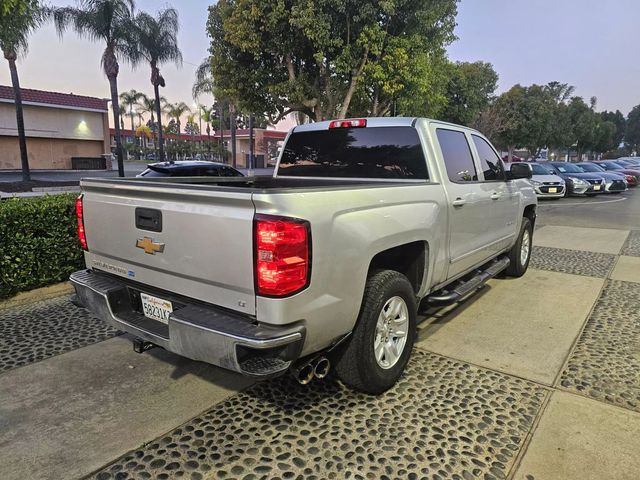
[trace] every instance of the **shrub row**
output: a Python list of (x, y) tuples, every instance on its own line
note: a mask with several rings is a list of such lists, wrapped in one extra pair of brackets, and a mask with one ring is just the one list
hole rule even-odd
[(18, 198), (0, 201), (0, 300), (19, 292), (67, 280), (70, 273), (81, 268), (83, 264), (83, 256), (76, 237), (75, 200), (77, 194), (64, 194), (34, 198)]

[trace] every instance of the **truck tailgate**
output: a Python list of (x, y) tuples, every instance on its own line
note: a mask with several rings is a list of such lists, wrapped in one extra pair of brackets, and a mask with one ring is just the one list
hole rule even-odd
[[(255, 314), (255, 297), (253, 279), (253, 225), (254, 207), (250, 192), (239, 192), (185, 189), (97, 182), (82, 181), (84, 197), (84, 219), (89, 251), (85, 256), (89, 267), (131, 279), (137, 282), (252, 315)], [(149, 225), (148, 220), (161, 215), (161, 227)]]

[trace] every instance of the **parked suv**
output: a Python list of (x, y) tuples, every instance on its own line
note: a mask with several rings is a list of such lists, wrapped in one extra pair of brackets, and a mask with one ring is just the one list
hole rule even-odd
[(562, 178), (566, 183), (566, 195), (580, 195), (593, 196), (605, 192), (605, 179), (600, 175), (593, 173), (588, 173), (575, 164), (567, 162), (545, 162), (545, 167), (551, 170), (555, 174)]

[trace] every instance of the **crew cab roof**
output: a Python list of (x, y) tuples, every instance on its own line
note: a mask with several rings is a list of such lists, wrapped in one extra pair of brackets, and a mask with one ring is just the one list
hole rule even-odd
[[(424, 120), (428, 122), (433, 122), (439, 124), (453, 126), (457, 128), (464, 128), (470, 131), (476, 132), (478, 130), (452, 123), (434, 119), (418, 117), (354, 117), (349, 119), (362, 118), (367, 120), (367, 127), (413, 127), (418, 120)], [(327, 130), (332, 120), (323, 121), (299, 125), (291, 129), (291, 133), (299, 132), (323, 130)]]

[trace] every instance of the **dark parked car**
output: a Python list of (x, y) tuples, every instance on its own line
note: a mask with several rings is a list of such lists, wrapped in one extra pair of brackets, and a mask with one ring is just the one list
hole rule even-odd
[(605, 192), (606, 183), (604, 178), (600, 175), (596, 173), (585, 172), (584, 170), (575, 164), (566, 162), (547, 162), (543, 165), (555, 174), (561, 177), (565, 182), (567, 195), (582, 195), (593, 196)]
[(614, 172), (623, 173), (626, 175), (630, 175), (636, 177), (637, 183), (640, 182), (640, 167), (631, 168), (623, 164), (616, 161), (610, 160), (606, 160), (604, 161), (597, 161), (593, 163), (595, 163), (603, 168), (607, 171)]
[(589, 173), (595, 173), (601, 176), (605, 179), (605, 191), (609, 193), (620, 193), (627, 190), (628, 183), (627, 178), (632, 179), (634, 187), (636, 185), (636, 181), (635, 177), (626, 175), (624, 173), (610, 172), (605, 171), (603, 168), (596, 164), (591, 162), (581, 162), (576, 164), (586, 172)]
[(244, 176), (241, 172), (225, 164), (221, 163), (206, 161), (177, 161), (175, 162), (164, 162), (149, 164), (147, 169), (140, 173), (137, 177), (164, 177), (168, 176), (177, 177), (204, 176), (233, 177), (237, 177)]

